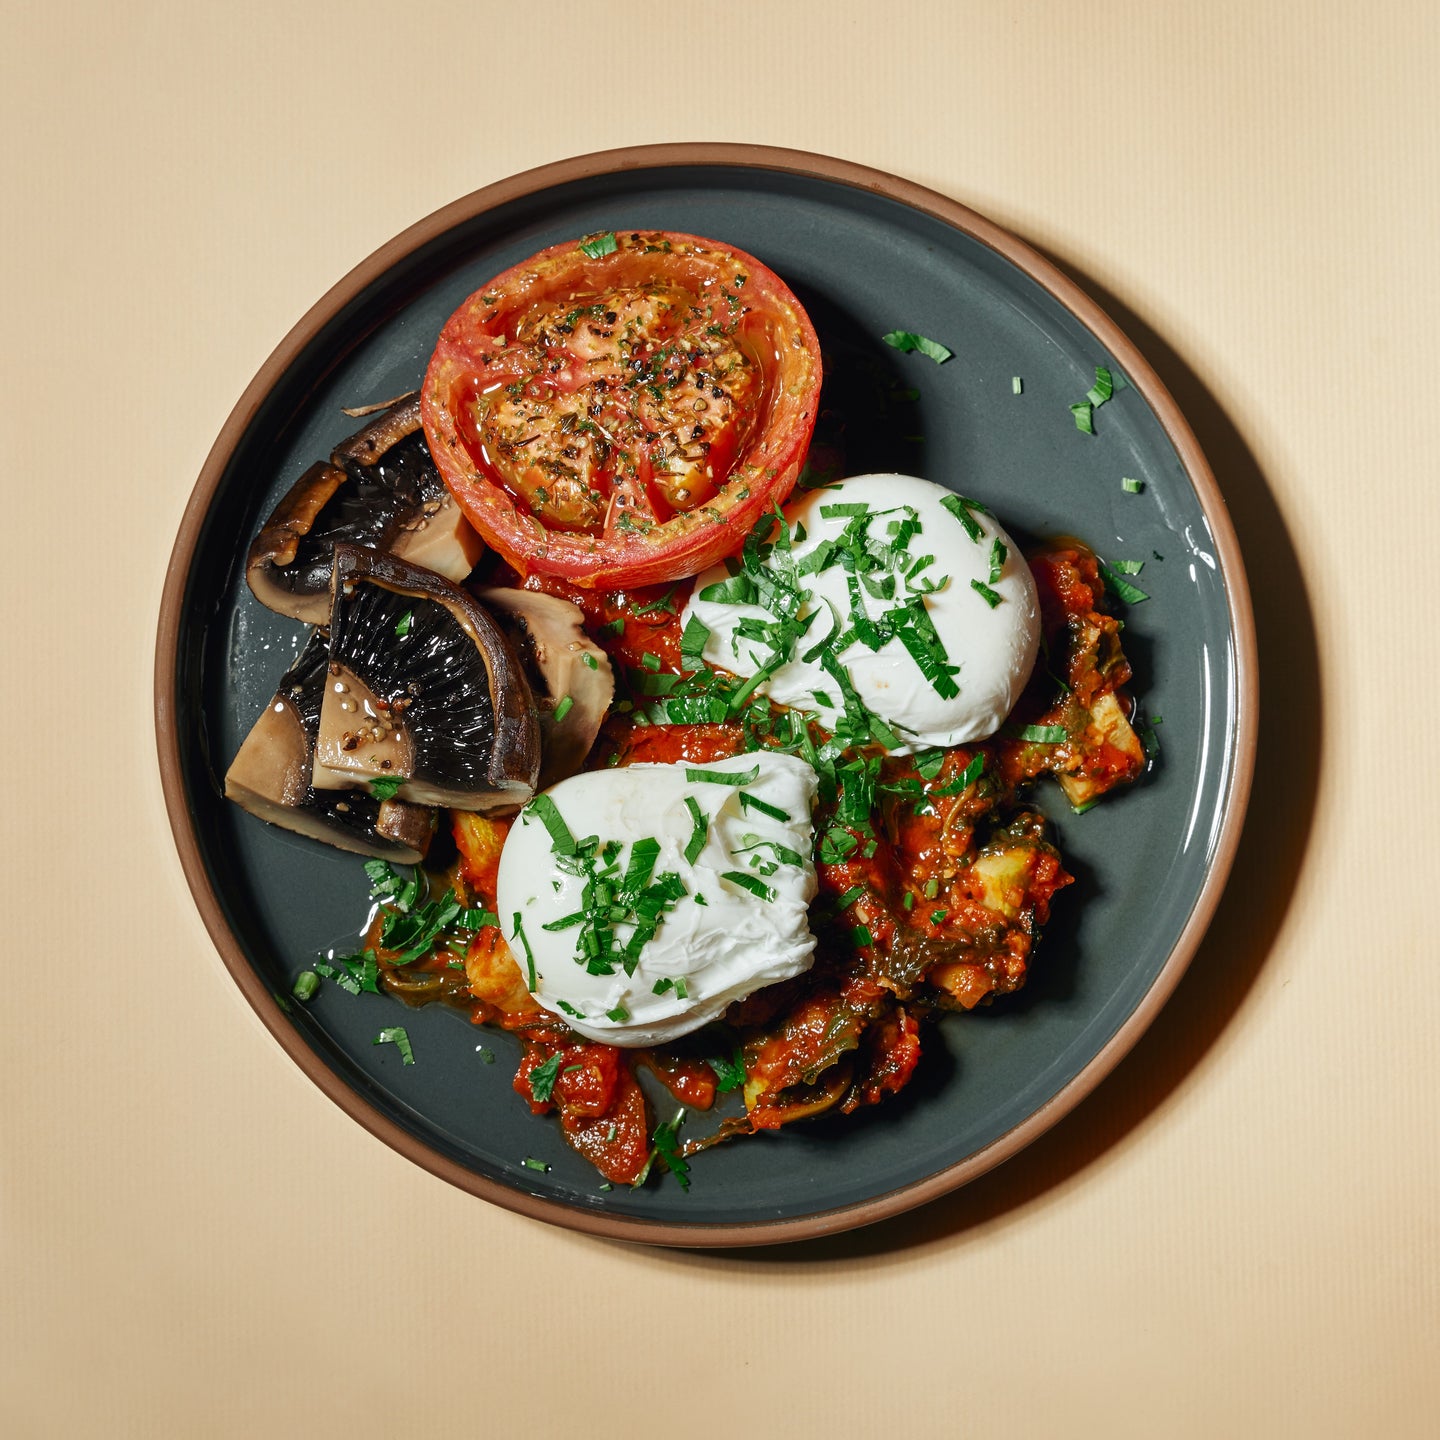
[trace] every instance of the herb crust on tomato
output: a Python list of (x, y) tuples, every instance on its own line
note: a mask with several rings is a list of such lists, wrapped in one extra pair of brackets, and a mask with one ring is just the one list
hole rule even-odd
[(694, 236), (656, 231), (627, 231), (554, 246), (507, 270), (468, 298), (445, 323), (425, 377), (421, 403), (426, 438), (446, 483), (481, 536), (521, 573), (559, 576), (585, 588), (625, 588), (691, 576), (733, 551), (760, 515), (786, 499), (799, 476), (815, 422), (821, 378), (819, 341), (802, 306), (778, 276), (745, 252)]

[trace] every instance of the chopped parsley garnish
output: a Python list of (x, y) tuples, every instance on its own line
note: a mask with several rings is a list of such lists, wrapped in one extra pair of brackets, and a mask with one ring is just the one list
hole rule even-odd
[(1063, 725), (1051, 725), (1029, 724), (1020, 729), (1017, 738), (1028, 743), (1051, 744), (1062, 744), (1068, 739), (1068, 733)]
[(560, 1052), (556, 1052), (531, 1072), (529, 1078), (532, 1095), (538, 1103), (548, 1102), (551, 1098), (560, 1070), (562, 1056)]
[(576, 1019), (586, 1019), (585, 1013), (565, 1000), (561, 999), (556, 1001), (558, 1008), (564, 1013)]
[(1138, 479), (1130, 477), (1122, 477), (1121, 483), (1124, 493), (1135, 494), (1141, 493), (1144, 487), (1142, 481)]
[(998, 537), (993, 540), (990, 552), (988, 581), (991, 586), (995, 585), (1000, 579), (1008, 556), (1008, 548)]
[(957, 494), (947, 494), (941, 498), (940, 504), (960, 522), (972, 542), (979, 544), (983, 537), (983, 532), (970, 511), (977, 510), (986, 513), (985, 508), (977, 502)]
[(405, 782), (405, 778), (398, 776), (384, 776), (368, 780), (369, 791), (374, 798), (383, 802), (392, 800)]
[(413, 623), (413, 611), (406, 611), (394, 626), (394, 634), (400, 638), (404, 638), (410, 633)]
[(533, 814), (540, 819), (551, 838), (552, 847), (557, 854), (572, 855), (576, 852), (576, 840), (551, 797), (543, 792), (533, 798), (521, 816)]
[(789, 822), (791, 818), (788, 812), (741, 789), (738, 798), (743, 812), (747, 813), (752, 810), (780, 822)]
[[(1127, 564), (1136, 564), (1136, 562), (1120, 562), (1119, 566), (1113, 568), (1102, 561), (1098, 561), (1098, 567), (1108, 589), (1121, 601), (1126, 604), (1136, 604), (1148, 600), (1149, 595), (1123, 578), (1117, 571)], [(1138, 566), (1128, 573), (1138, 573)]]
[(708, 818), (693, 797), (685, 796), (685, 803), (692, 819), (692, 831), (683, 853), (688, 864), (694, 866), (707, 841), (709, 823)]
[(947, 347), (933, 340), (913, 332), (894, 330), (882, 336), (883, 342), (898, 350), (906, 353), (917, 352), (926, 356), (938, 364), (942, 364), (952, 358), (954, 352)]
[(440, 899), (422, 904), (409, 911), (394, 909), (386, 911), (381, 927), (380, 940), (385, 949), (393, 953), (392, 965), (408, 965), (428, 954), (446, 931), (460, 924), (465, 911), (453, 890), (448, 888)]
[(689, 782), (706, 782), (735, 787), (755, 783), (759, 778), (760, 770), (758, 764), (745, 771), (726, 772), (687, 767), (686, 778)]
[(587, 257), (593, 259), (599, 259), (616, 251), (618, 247), (615, 233), (611, 231), (593, 237), (580, 243), (578, 248)]
[(553, 720), (558, 723), (564, 720), (573, 706), (573, 698), (568, 694), (561, 697), (557, 702), (552, 713)]
[(722, 872), (721, 878), (742, 888), (768, 902), (776, 900), (777, 892), (756, 875), (739, 871)]
[(1117, 560), (1110, 563), (1113, 570), (1118, 573), (1128, 575), (1139, 575), (1143, 570), (1145, 562), (1141, 560)]
[(527, 970), (527, 988), (533, 994), (537, 988), (537, 979), (532, 949), (523, 929), (521, 912), (516, 911), (513, 917), (513, 929), (515, 938), (519, 941), (523, 948), (526, 960)]
[(680, 652), (681, 663), (688, 670), (695, 671), (703, 669), (703, 651), (711, 633), (709, 629), (693, 612), (687, 620), (681, 635)]
[(690, 1184), (688, 1163), (681, 1152), (678, 1139), (678, 1132), (686, 1117), (686, 1111), (682, 1106), (670, 1122), (659, 1124), (654, 1131), (653, 1140), (656, 1153), (667, 1170), (674, 1174), (683, 1189), (688, 1190)]
[(741, 1047), (736, 1046), (731, 1058), (719, 1057), (708, 1058), (706, 1062), (716, 1075), (718, 1092), (725, 1093), (739, 1088), (745, 1083), (746, 1073)]
[(372, 1043), (376, 1045), (390, 1043), (396, 1044), (403, 1065), (414, 1065), (413, 1048), (405, 1028), (396, 1026), (382, 1029)]
[(634, 607), (632, 614), (637, 616), (660, 612), (672, 615), (676, 613), (673, 601), (673, 597), (677, 586), (673, 584), (661, 597), (642, 606)]
[(992, 609), (998, 606), (1003, 599), (999, 594), (984, 583), (977, 579), (971, 579), (970, 583), (971, 587), (986, 603)]
[(368, 949), (358, 954), (345, 956), (333, 956), (334, 966), (322, 960), (315, 961), (313, 968), (319, 975), (331, 980), (352, 995), (358, 995), (363, 991), (379, 994), (378, 980), (379, 968), (377, 958), (373, 950)]

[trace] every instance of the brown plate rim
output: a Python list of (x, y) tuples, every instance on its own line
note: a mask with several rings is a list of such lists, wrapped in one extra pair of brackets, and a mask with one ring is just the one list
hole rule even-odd
[[(1259, 681), (1253, 611), (1238, 540), (1216, 480), (1187, 421), (1157, 374), (1119, 327), (1080, 287), (1033, 247), (958, 201), (892, 174), (840, 159), (800, 150), (730, 143), (674, 143), (612, 149), (554, 162), (501, 180), (440, 208), (382, 246), (340, 280), (297, 323), (268, 357), (226, 420), (201, 470), (180, 524), (163, 590), (156, 644), (154, 691), (158, 755), (166, 809), (187, 883), (208, 933), (245, 998), (290, 1058), (340, 1108), (395, 1151), (442, 1179), (513, 1212), (592, 1235), (665, 1246), (739, 1247), (814, 1239), (888, 1219), (951, 1192), (1008, 1159), (1057, 1123), (1097, 1087), (1136, 1042), (1177, 986), (1213, 917), (1238, 848), (1252, 778), (1257, 741)], [(1139, 1005), (1083, 1069), (1045, 1104), (989, 1145), (931, 1176), (855, 1204), (795, 1218), (728, 1224), (668, 1223), (585, 1210), (488, 1179), (444, 1156), (370, 1105), (313, 1051), (249, 961), (229, 927), (206, 871), (186, 798), (175, 715), (177, 667), (185, 588), (202, 526), (233, 452), (265, 397), (324, 326), (399, 260), (456, 226), (490, 209), (568, 182), (636, 169), (680, 166), (725, 166), (789, 173), (876, 193), (934, 217), (991, 248), (1043, 288), (1099, 339), (1147, 401), (1186, 471), (1208, 518), (1228, 601), (1237, 696), (1232, 763), (1215, 850), (1199, 896), (1172, 951)]]

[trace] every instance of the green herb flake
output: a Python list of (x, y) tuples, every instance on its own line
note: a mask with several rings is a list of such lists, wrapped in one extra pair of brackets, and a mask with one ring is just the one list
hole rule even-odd
[(532, 949), (523, 929), (521, 912), (516, 911), (513, 917), (513, 927), (514, 937), (521, 943), (525, 955), (527, 967), (527, 988), (533, 994), (537, 988), (537, 979)]
[(556, 1052), (540, 1065), (530, 1072), (529, 1081), (532, 1094), (537, 1103), (550, 1102), (560, 1071), (562, 1056), (560, 1052)]
[(302, 1002), (307, 1002), (314, 997), (320, 987), (320, 978), (314, 970), (303, 970), (296, 978), (291, 991), (294, 998)]
[(526, 808), (526, 813), (534, 814), (542, 823), (551, 837), (553, 851), (558, 854), (568, 856), (576, 854), (577, 842), (550, 795), (542, 793), (534, 797)]
[(874, 945), (874, 940), (872, 934), (868, 927), (862, 924), (852, 928), (852, 938), (855, 945), (861, 947)]
[(578, 247), (581, 252), (590, 259), (599, 259), (615, 252), (618, 247), (616, 234), (612, 231), (594, 236), (580, 243)]
[(548, 1163), (527, 1155), (522, 1162), (527, 1169), (543, 1173), (548, 1173), (551, 1167)]
[(626, 621), (624, 616), (618, 616), (598, 628), (598, 634), (609, 637), (619, 637), (624, 634)]
[(686, 1111), (682, 1106), (671, 1121), (657, 1125), (653, 1138), (656, 1153), (666, 1168), (673, 1174), (684, 1190), (688, 1190), (690, 1184), (688, 1163), (681, 1152), (677, 1135), (686, 1117)]
[(1149, 595), (1123, 578), (1116, 569), (1102, 561), (1098, 561), (1098, 567), (1107, 587), (1115, 597), (1125, 604), (1137, 604), (1150, 599)]
[(394, 634), (400, 638), (406, 637), (411, 631), (413, 624), (413, 611), (407, 611), (399, 620), (394, 627)]
[(581, 655), (582, 662), (589, 669), (594, 670), (598, 670), (598, 662), (595, 655), (589, 651), (584, 651)]
[(758, 876), (745, 872), (722, 872), (721, 879), (728, 881), (768, 902), (773, 902), (777, 896), (776, 889), (766, 884)]
[(704, 669), (703, 651), (711, 633), (710, 629), (693, 612), (688, 618), (681, 635), (680, 654), (682, 666), (688, 671), (700, 671)]
[(382, 802), (392, 800), (405, 782), (405, 777), (395, 776), (386, 776), (368, 780), (368, 787), (371, 795)]
[(748, 814), (752, 810), (780, 822), (789, 822), (791, 818), (788, 812), (741, 789), (738, 798), (743, 812)]
[(845, 909), (866, 894), (866, 886), (857, 884), (850, 887), (840, 895), (837, 901), (837, 908), (841, 910)]
[(955, 494), (947, 494), (941, 498), (940, 504), (961, 523), (971, 541), (978, 544), (983, 539), (983, 531), (971, 513), (971, 509), (984, 509), (975, 502)]
[(1013, 395), (1021, 395), (1023, 392), (1023, 382), (1021, 376), (1016, 375), (1012, 377), (1011, 387)]
[(494, 1052), (483, 1046), (476, 1047), (476, 1052), (481, 1062), (488, 1065), (494, 1064), (497, 1061)]
[(1087, 393), (1086, 399), (1093, 406), (1097, 407), (1104, 404), (1111, 398), (1114, 388), (1113, 378), (1110, 371), (1103, 367), (1095, 367), (1095, 383)]
[(736, 787), (754, 783), (759, 780), (760, 768), (758, 764), (746, 771), (723, 772), (691, 767), (686, 768), (686, 780), (693, 783), (704, 782)]
[(1142, 492), (1144, 487), (1143, 481), (1130, 477), (1122, 477), (1121, 483), (1123, 492), (1131, 494), (1138, 494)]
[(998, 537), (993, 540), (989, 558), (989, 570), (988, 581), (991, 586), (995, 585), (1000, 580), (1008, 555), (1008, 548)]
[(709, 820), (693, 796), (685, 796), (685, 803), (692, 820), (692, 831), (683, 853), (687, 863), (694, 867), (708, 839)]
[(405, 1028), (396, 1026), (382, 1029), (372, 1043), (376, 1045), (392, 1043), (396, 1046), (401, 1058), (402, 1065), (411, 1065), (415, 1064), (412, 1045)]
[(717, 1057), (709, 1058), (706, 1062), (715, 1073), (717, 1078), (717, 1088), (720, 1093), (727, 1093), (739, 1088), (745, 1083), (746, 1073), (741, 1047), (736, 1046), (731, 1058)]
[(928, 899), (933, 899), (937, 897), (939, 892), (939, 881), (933, 877), (927, 880), (923, 888), (923, 896)]
[(902, 906), (907, 911), (913, 910), (915, 902), (915, 898), (912, 892), (906, 891), (902, 899)]
[(1025, 726), (1019, 731), (1018, 738), (1025, 743), (1050, 744), (1063, 744), (1068, 738), (1068, 732), (1063, 725), (1050, 725), (1030, 724)]
[(1082, 432), (1093, 436), (1095, 432), (1093, 421), (1093, 404), (1088, 400), (1071, 404), (1069, 408), (1074, 420), (1075, 427)]
[(557, 723), (563, 721), (573, 707), (573, 698), (568, 694), (561, 697), (557, 702), (552, 713), (553, 720)]
[(1141, 560), (1118, 560), (1110, 562), (1112, 570), (1118, 573), (1128, 575), (1139, 575), (1143, 570), (1145, 562)]
[(881, 337), (885, 343), (902, 352), (908, 353), (917, 352), (926, 356), (938, 364), (942, 364), (952, 358), (954, 352), (940, 343), (913, 332), (894, 330)]
[(945, 921), (948, 917), (949, 913), (948, 909), (941, 908), (932, 912), (930, 916), (930, 921), (932, 925), (939, 925)]
[(617, 1004), (613, 1009), (606, 1011), (606, 1018), (618, 1024), (626, 1021), (630, 1018), (629, 1013), (623, 1004)]
[(989, 586), (977, 579), (971, 579), (970, 584), (971, 588), (985, 601), (990, 608), (995, 608), (1002, 602), (1002, 597)]

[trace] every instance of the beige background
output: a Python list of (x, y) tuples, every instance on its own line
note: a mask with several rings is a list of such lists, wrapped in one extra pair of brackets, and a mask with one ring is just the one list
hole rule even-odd
[[(7, 681), (5, 1023), (0, 1036), (0, 1430), (11, 1436), (407, 1436), (552, 1434), (1034, 1436), (1418, 1436), (1438, 1433), (1440, 979), (1430, 929), (1436, 889), (1434, 562), (1440, 152), (1436, 7), (1412, 3), (797, 4), (112, 5), (5, 1), (0, 66), (4, 481), (9, 531), (0, 613)], [(1255, 805), (1230, 893), (1188, 979), (1153, 1031), (1097, 1094), (1036, 1147), (952, 1199), (867, 1233), (777, 1253), (719, 1256), (639, 1252), (521, 1220), (451, 1189), (388, 1151), (309, 1085), (242, 1003), (191, 907), (163, 815), (151, 733), (150, 648), (167, 554), (193, 479), (231, 406), (274, 344), (323, 291), (385, 239), (454, 197), (527, 166), (612, 145), (706, 137), (811, 148), (889, 169), (965, 201), (1043, 248), (1111, 305), (1189, 412), (1230, 499), (1255, 582), (1268, 698)]]

